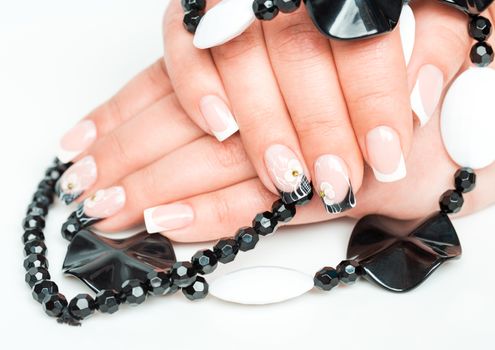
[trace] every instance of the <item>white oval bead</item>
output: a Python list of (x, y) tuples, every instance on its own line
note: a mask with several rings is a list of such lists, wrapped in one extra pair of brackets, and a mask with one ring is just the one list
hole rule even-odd
[(441, 114), (441, 131), (444, 144), (452, 160), (461, 166), (476, 169), (484, 168), (492, 163), (495, 159), (495, 110), (493, 106), (495, 86), (495, 70), (488, 68), (470, 68), (459, 76), (452, 85), (446, 95)]
[(409, 5), (404, 5), (401, 15), (400, 20), (399, 26), (402, 45), (406, 66), (408, 65), (412, 56), (415, 44), (416, 25), (415, 16), (412, 9)]
[(247, 268), (235, 271), (222, 276), (210, 283), (209, 290), (210, 294), (222, 300), (239, 304), (254, 305), (262, 305), (283, 302), (297, 297), (307, 292), (313, 288), (313, 278), (310, 276), (295, 270), (281, 267), (269, 267), (261, 266)]
[(200, 49), (206, 49), (217, 46), (227, 42), (243, 33), (255, 20), (254, 12), (252, 8), (253, 0), (223, 0), (205, 13), (200, 22), (196, 30), (193, 42), (194, 46)]

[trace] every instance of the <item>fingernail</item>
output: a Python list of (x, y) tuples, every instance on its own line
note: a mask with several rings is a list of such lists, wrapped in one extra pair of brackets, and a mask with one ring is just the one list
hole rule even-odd
[(316, 160), (315, 165), (315, 174), (317, 187), (319, 194), (328, 213), (336, 214), (341, 213), (356, 206), (356, 199), (349, 178), (347, 165), (340, 157), (333, 155), (323, 155)]
[(93, 121), (89, 120), (83, 120), (77, 124), (64, 135), (60, 141), (57, 157), (63, 163), (67, 163), (71, 161), (88, 148), (93, 143), (96, 138), (96, 127)]
[(181, 204), (169, 204), (147, 209), (144, 212), (144, 217), (146, 228), (149, 234), (154, 233), (168, 231), (182, 228), (187, 226), (194, 220), (194, 214), (193, 210), (189, 205)]
[(88, 189), (94, 184), (97, 178), (97, 169), (95, 161), (92, 156), (86, 156), (71, 166), (63, 175), (56, 184), (56, 192), (60, 199), (62, 201), (66, 204), (70, 204), (78, 198)]
[(400, 20), (399, 27), (402, 44), (403, 52), (405, 60), (406, 66), (408, 65), (412, 56), (414, 48), (415, 42), (416, 22), (414, 14), (410, 6), (404, 5), (401, 15)]
[(125, 206), (126, 196), (124, 188), (119, 186), (116, 186), (105, 189), (99, 190), (91, 197), (85, 200), (82, 205), (83, 211), (86, 216), (91, 218), (104, 219), (117, 214)]
[(217, 139), (221, 142), (225, 140), (237, 132), (239, 128), (231, 112), (225, 102), (215, 95), (209, 95), (202, 98), (200, 102), (200, 109), (205, 120), (209, 128)]
[(393, 129), (387, 126), (379, 126), (369, 132), (366, 138), (367, 151), (370, 165), (374, 172), (376, 179), (381, 182), (394, 182), (403, 179), (406, 175), (407, 172), (404, 158), (398, 133)]
[(304, 172), (302, 164), (296, 155), (292, 150), (285, 146), (277, 144), (269, 147), (265, 153), (265, 164), (272, 181), (280, 193), (283, 201), (288, 204), (298, 202), (303, 198), (308, 197), (308, 200), (311, 199), (311, 192), (312, 194), (311, 184)]
[(439, 104), (444, 86), (444, 79), (442, 71), (435, 66), (430, 64), (424, 66), (420, 69), (416, 83), (411, 95), (411, 106), (418, 118), (421, 126), (425, 126), (431, 118), (436, 110)]

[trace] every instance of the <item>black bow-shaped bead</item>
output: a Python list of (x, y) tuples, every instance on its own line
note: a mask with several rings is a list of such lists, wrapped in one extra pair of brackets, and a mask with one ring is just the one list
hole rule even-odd
[(439, 0), (449, 5), (451, 5), (466, 13), (471, 15), (475, 15), (479, 14), (488, 8), (494, 0)]

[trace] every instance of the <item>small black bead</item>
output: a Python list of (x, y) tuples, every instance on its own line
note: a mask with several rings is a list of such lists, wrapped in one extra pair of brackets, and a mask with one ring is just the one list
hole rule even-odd
[(280, 198), (279, 200), (275, 201), (272, 206), (272, 211), (275, 217), (279, 222), (283, 222), (285, 223), (289, 222), (295, 217), (296, 213), (296, 206), (292, 204), (288, 204), (284, 203)]
[(24, 260), (23, 265), (26, 270), (28, 270), (32, 268), (43, 268), (48, 269), (48, 261), (45, 256), (38, 254), (29, 254)]
[(473, 169), (469, 168), (460, 168), (455, 174), (455, 184), (457, 191), (464, 193), (472, 192), (471, 191), (475, 189), (476, 183), (476, 175)]
[(24, 244), (28, 242), (28, 241), (37, 240), (43, 241), (45, 238), (42, 230), (38, 229), (32, 229), (30, 230), (26, 230), (23, 235), (22, 237), (22, 241)]
[(215, 246), (213, 250), (217, 257), (219, 262), (224, 263), (228, 263), (234, 260), (239, 250), (239, 245), (236, 240), (228, 238), (220, 240)]
[(163, 271), (150, 271), (147, 275), (146, 285), (150, 294), (155, 295), (155, 296), (168, 294), (171, 291), (172, 281), (169, 274)]
[(59, 167), (60, 166), (55, 165), (55, 166), (48, 168), (45, 173), (45, 178), (52, 180), (55, 182), (56, 182), (59, 180), (63, 173)]
[(441, 196), (440, 201), (440, 207), (441, 211), (447, 214), (458, 213), (462, 208), (464, 201), (462, 193), (456, 190), (448, 190)]
[(45, 217), (48, 213), (48, 206), (41, 205), (40, 203), (33, 202), (28, 206), (26, 214), (28, 216), (38, 216)]
[(43, 181), (42, 179), (38, 185), (38, 189), (41, 189), (51, 191), (53, 192), (55, 188), (56, 183), (57, 182), (50, 178), (44, 178)]
[(489, 19), (482, 16), (473, 16), (469, 24), (469, 35), (476, 40), (481, 42), (487, 40), (490, 36), (492, 32), (492, 25)]
[(119, 294), (118, 292), (112, 289), (113, 290), (102, 290), (96, 294), (95, 301), (96, 307), (100, 312), (105, 313), (112, 314), (118, 311), (120, 303)]
[(195, 269), (199, 273), (204, 274), (208, 274), (213, 272), (217, 268), (218, 261), (217, 257), (213, 251), (208, 249), (206, 250), (200, 250), (194, 254), (191, 260)]
[(42, 306), (46, 314), (47, 314), (51, 317), (58, 317), (62, 315), (63, 311), (67, 308), (68, 304), (67, 300), (64, 295), (60, 293), (49, 295), (42, 301)]
[(196, 272), (191, 262), (184, 261), (180, 261), (175, 263), (172, 267), (170, 276), (174, 284), (181, 288), (189, 285), (193, 282), (196, 275)]
[(39, 281), (48, 280), (50, 279), (50, 275), (47, 269), (43, 267), (33, 267), (29, 269), (28, 269), (25, 275), (25, 280), (28, 285), (32, 288), (35, 284), (39, 282)]
[(272, 20), (278, 15), (279, 11), (278, 7), (276, 7), (273, 0), (254, 0), (253, 5), (252, 7), (255, 15), (259, 20)]
[(283, 13), (290, 13), (295, 11), (299, 8), (301, 4), (301, 0), (273, 0), (275, 6)]
[(39, 216), (27, 215), (23, 221), (23, 228), (26, 230), (35, 228), (42, 229), (45, 227), (45, 221), (43, 217)]
[(62, 236), (66, 239), (70, 241), (72, 241), (72, 240), (77, 233), (83, 228), (82, 225), (79, 220), (75, 217), (71, 217), (62, 225), (61, 232)]
[(49, 295), (56, 294), (58, 293), (58, 287), (53, 281), (47, 280), (42, 280), (38, 282), (32, 287), (32, 295), (34, 299), (40, 303), (42, 303), (45, 298)]
[(189, 32), (194, 34), (204, 14), (204, 12), (200, 10), (193, 10), (186, 12), (183, 19), (183, 24), (186, 30)]
[(331, 267), (325, 267), (317, 272), (314, 277), (314, 284), (316, 287), (325, 291), (329, 291), (338, 285), (340, 280), (337, 270)]
[(489, 65), (493, 62), (494, 58), (494, 53), (493, 49), (489, 43), (485, 42), (477, 42), (472, 48), (470, 53), (470, 57), (472, 62), (479, 67), (485, 67)]
[(361, 274), (360, 270), (361, 270), (359, 265), (356, 261), (350, 260), (344, 260), (336, 268), (340, 281), (346, 284), (352, 284), (357, 281), (357, 280)]
[(25, 256), (27, 256), (31, 254), (35, 254), (46, 255), (47, 249), (46, 245), (45, 244), (42, 240), (34, 239), (35, 240), (28, 241), (24, 246), (24, 252)]
[(50, 206), (53, 203), (54, 197), (52, 192), (48, 190), (42, 189), (38, 189), (33, 196), (33, 203), (35, 203), (41, 206), (46, 207)]
[(181, 0), (181, 4), (184, 11), (187, 12), (193, 10), (204, 10), (206, 6), (206, 0)]
[(204, 278), (200, 276), (196, 276), (194, 282), (189, 285), (185, 287), (182, 289), (183, 293), (188, 299), (193, 301), (205, 298), (208, 294), (208, 288), (209, 290), (208, 284)]
[(121, 293), (125, 302), (131, 305), (138, 305), (142, 303), (146, 300), (147, 294), (147, 288), (145, 284), (141, 281), (136, 279), (132, 279), (124, 282), (121, 288)]
[(72, 299), (68, 305), (68, 309), (71, 315), (78, 320), (82, 320), (92, 315), (96, 308), (96, 304), (93, 298), (88, 294), (79, 294)]
[(239, 245), (239, 249), (242, 251), (248, 251), (254, 249), (259, 240), (259, 236), (257, 232), (251, 227), (243, 227), (238, 230), (235, 236), (236, 241)]
[(267, 211), (266, 212), (260, 213), (256, 215), (252, 222), (252, 225), (255, 231), (260, 235), (264, 236), (268, 235), (272, 233), (276, 230), (278, 225), (278, 221), (276, 215), (271, 212)]

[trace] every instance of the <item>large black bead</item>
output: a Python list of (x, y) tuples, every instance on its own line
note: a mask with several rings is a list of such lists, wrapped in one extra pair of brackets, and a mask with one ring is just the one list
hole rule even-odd
[(487, 67), (493, 62), (494, 58), (494, 53), (493, 49), (489, 43), (485, 42), (479, 42), (474, 44), (471, 50), (470, 54), (470, 58), (473, 63), (479, 67)]
[(283, 201), (279, 199), (279, 200), (275, 201), (272, 206), (272, 211), (275, 217), (279, 222), (283, 222), (285, 223), (289, 222), (295, 217), (296, 213), (296, 206), (292, 204), (287, 204), (283, 202)]
[(83, 229), (83, 225), (80, 222), (76, 217), (71, 216), (62, 226), (61, 231), (61, 235), (66, 239), (70, 241), (72, 241), (72, 240), (77, 233)]
[(484, 11), (494, 0), (440, 0), (447, 4), (451, 5), (464, 12), (471, 15), (476, 15)]
[(43, 217), (39, 216), (28, 215), (23, 221), (23, 228), (26, 230), (35, 228), (39, 229), (43, 229), (45, 226), (45, 221)]
[(234, 239), (227, 238), (219, 241), (214, 247), (214, 251), (217, 257), (219, 262), (224, 263), (228, 263), (234, 260), (239, 250), (239, 246), (238, 242)]
[(239, 245), (239, 249), (242, 251), (248, 251), (254, 249), (257, 244), (259, 240), (259, 236), (257, 232), (251, 227), (243, 227), (238, 230), (235, 236), (235, 238)]
[(63, 173), (62, 169), (60, 169), (60, 166), (56, 165), (55, 166), (48, 168), (45, 173), (45, 177), (55, 182), (56, 182), (59, 180)]
[(462, 208), (464, 201), (462, 193), (456, 190), (448, 190), (441, 196), (439, 204), (441, 211), (447, 214), (458, 213)]
[(32, 268), (43, 268), (48, 269), (48, 261), (44, 255), (38, 254), (29, 254), (24, 260), (23, 265), (26, 270), (28, 270)]
[(469, 168), (460, 168), (455, 174), (455, 182), (456, 190), (460, 192), (465, 193), (471, 192), (475, 188), (476, 184), (476, 175), (473, 169)]
[(206, 0), (181, 0), (181, 3), (183, 10), (187, 12), (193, 10), (204, 10), (206, 6)]
[(186, 12), (183, 19), (183, 24), (186, 30), (191, 33), (194, 34), (204, 14), (204, 12), (200, 10), (193, 10)]
[(318, 288), (327, 291), (329, 291), (335, 287), (339, 285), (339, 275), (336, 269), (329, 267), (325, 267), (317, 272), (314, 277), (314, 285)]
[(271, 20), (275, 18), (278, 14), (279, 10), (277, 6), (276, 7), (273, 0), (254, 0), (253, 5), (253, 10), (256, 17), (261, 20)]
[(28, 216), (41, 216), (43, 217), (47, 215), (48, 211), (48, 206), (40, 205), (42, 204), (35, 202), (33, 202), (28, 206), (26, 214)]
[(195, 269), (199, 273), (204, 274), (208, 274), (213, 272), (216, 268), (218, 264), (218, 259), (214, 252), (208, 249), (204, 250), (200, 250), (194, 254), (191, 260)]
[(43, 300), (42, 304), (43, 310), (44, 308), (45, 313), (52, 317), (57, 317), (61, 316), (65, 309), (67, 308), (68, 304), (67, 300), (64, 295), (60, 293), (56, 293), (48, 296)]
[(32, 267), (26, 272), (25, 277), (25, 281), (31, 288), (38, 282), (44, 280), (48, 280), (50, 279), (50, 275), (47, 269), (43, 267)]
[(489, 19), (481, 16), (473, 16), (469, 24), (469, 33), (471, 37), (480, 42), (485, 41), (489, 38), (492, 32), (492, 25)]
[(185, 287), (182, 289), (183, 293), (188, 299), (193, 301), (196, 300), (202, 299), (206, 297), (208, 293), (208, 284), (204, 278), (200, 276), (196, 276), (194, 282), (189, 285)]
[(44, 178), (43, 181), (42, 179), (38, 185), (38, 188), (41, 189), (48, 190), (53, 192), (55, 188), (56, 181), (55, 181), (50, 178)]
[(114, 290), (102, 290), (97, 293), (95, 299), (96, 307), (100, 312), (105, 313), (112, 314), (118, 311), (120, 303), (119, 293)]
[(96, 304), (93, 298), (88, 294), (79, 294), (73, 298), (70, 302), (68, 306), (69, 313), (78, 320), (82, 320), (92, 315), (96, 308)]
[(47, 280), (41, 280), (34, 285), (32, 289), (32, 295), (34, 299), (40, 303), (42, 303), (45, 298), (50, 295), (58, 293), (58, 287), (53, 281)]
[(28, 241), (37, 240), (43, 241), (45, 238), (42, 230), (38, 229), (32, 229), (30, 230), (26, 230), (23, 235), (22, 237), (22, 241), (25, 245)]
[(47, 207), (52, 204), (54, 199), (52, 198), (54, 197), (52, 191), (43, 189), (38, 189), (33, 196), (33, 203), (36, 203), (40, 205), (40, 206)]
[(131, 305), (138, 305), (142, 303), (146, 300), (147, 294), (147, 288), (145, 284), (141, 281), (136, 279), (132, 279), (126, 281), (122, 284), (121, 293), (125, 302)]
[(185, 261), (180, 261), (175, 263), (172, 267), (171, 272), (171, 278), (174, 284), (181, 288), (189, 285), (193, 282), (196, 275), (196, 272), (193, 265), (189, 262)]
[(24, 252), (25, 256), (32, 254), (35, 254), (46, 255), (47, 249), (47, 248), (44, 242), (40, 240), (36, 239), (29, 241), (25, 244), (24, 248)]
[(171, 290), (172, 282), (169, 273), (162, 271), (157, 271), (153, 270), (147, 274), (147, 278), (146, 283), (149, 293), (156, 296), (168, 294)]
[(352, 260), (344, 260), (338, 265), (336, 269), (340, 280), (341, 281), (346, 284), (351, 284), (355, 283), (361, 274), (361, 269), (359, 265), (356, 261)]
[(276, 7), (283, 13), (290, 13), (295, 11), (299, 8), (301, 4), (301, 0), (273, 0)]
[(267, 211), (266, 212), (260, 213), (256, 215), (252, 222), (252, 225), (255, 231), (260, 235), (264, 236), (268, 235), (272, 233), (276, 230), (278, 225), (278, 221), (276, 215), (271, 212)]

